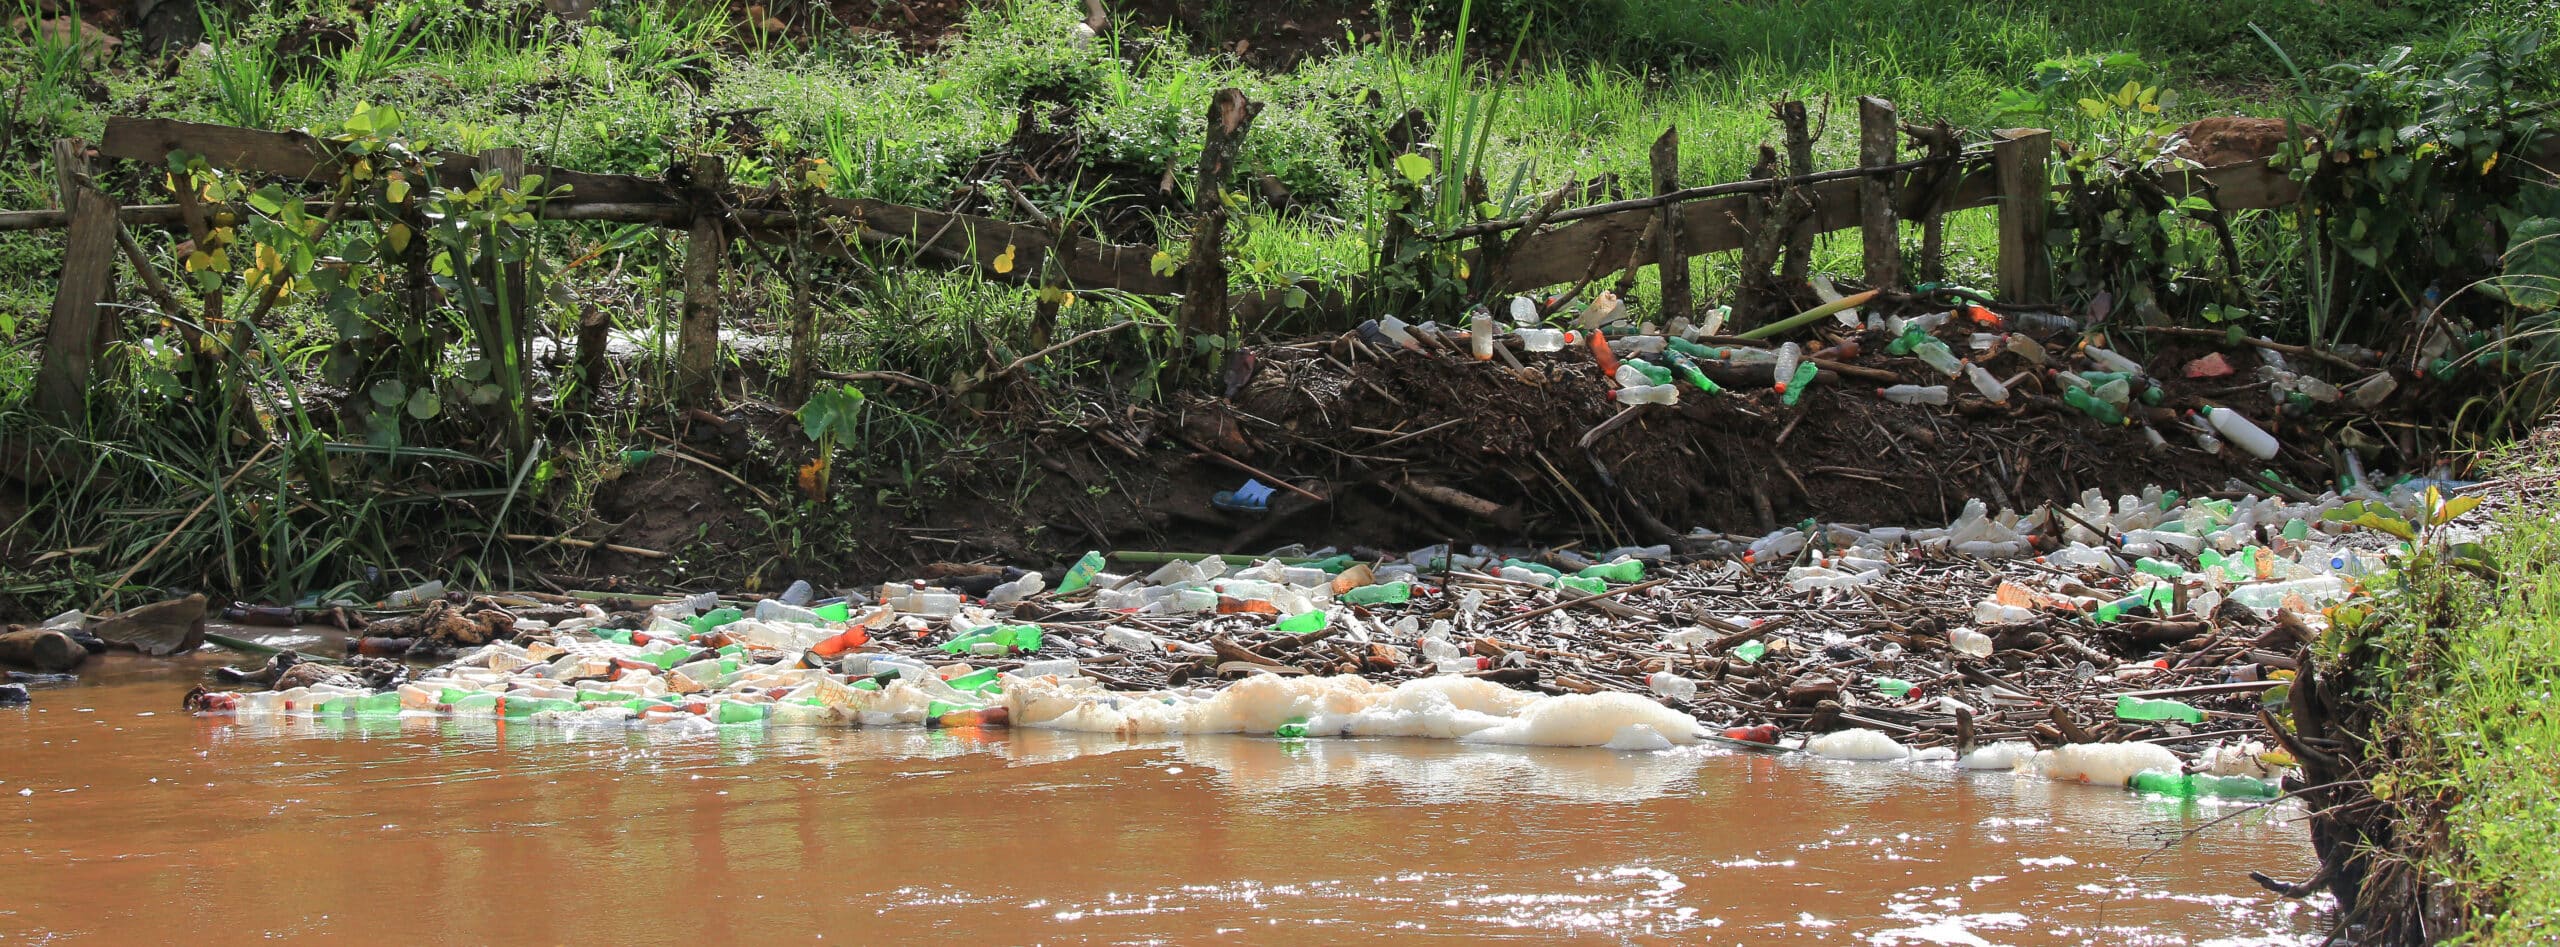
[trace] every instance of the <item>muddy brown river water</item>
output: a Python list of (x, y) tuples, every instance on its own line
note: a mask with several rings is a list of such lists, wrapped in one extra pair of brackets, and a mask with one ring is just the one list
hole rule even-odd
[(2252, 868), (2299, 875), (2309, 855), (2295, 809), (2250, 812), (2161, 847), (2229, 810), (2000, 774), (1691, 749), (1655, 753), (1482, 747), (1421, 740), (1126, 739), (1039, 731), (739, 730), (693, 739), (422, 719), (252, 725), (179, 713), (178, 701), (202, 667), (121, 659), (0, 719), (0, 942), (216, 944), (280, 940), (429, 943), (969, 942), (1070, 944), (1466, 940), (1751, 944), (2301, 944), (2317, 940), (2318, 908), (2272, 900), (2244, 876)]

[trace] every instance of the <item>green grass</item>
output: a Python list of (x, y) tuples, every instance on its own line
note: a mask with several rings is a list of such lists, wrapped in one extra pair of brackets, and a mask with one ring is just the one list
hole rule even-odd
[[(2414, 599), (2439, 606), (2401, 610), (2399, 622), (2381, 637), (2383, 652), (2406, 662), (2406, 673), (2373, 675), (2396, 683), (2386, 698), (2392, 725), (2412, 735), (2416, 750), (2395, 761), (2374, 786), (2376, 794), (2397, 800), (2449, 799), (2450, 846), (2425, 867), (2462, 885), (2485, 911), (2475, 919), (2480, 944), (2550, 943), (2560, 911), (2560, 847), (2553, 844), (2548, 830), (2560, 820), (2560, 701), (2560, 572), (2549, 567), (2560, 559), (2560, 512), (2548, 494), (2502, 517), (2486, 544), (2503, 568), (2492, 579), (2444, 567), (2406, 575)], [(2489, 466), (2511, 472), (2560, 470), (2560, 442), (2545, 438), (2503, 451)], [(2424, 628), (2410, 614), (2454, 616), (2449, 627)]]

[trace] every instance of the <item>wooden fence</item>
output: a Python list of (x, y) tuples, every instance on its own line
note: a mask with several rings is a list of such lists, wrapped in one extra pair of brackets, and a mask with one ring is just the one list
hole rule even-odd
[[(1679, 187), (1677, 130), (1666, 131), (1652, 152), (1652, 196), (1570, 209), (1558, 206), (1574, 189), (1559, 190), (1528, 216), (1473, 224), (1429, 239), (1475, 241), (1465, 252), (1480, 299), (1620, 275), (1623, 284), (1650, 265), (1662, 283), (1666, 319), (1689, 305), (1688, 259), (1707, 254), (1785, 245), (1794, 268), (1812, 234), (1861, 229), (1867, 284), (1886, 289), (1902, 282), (1901, 223), (1921, 223), (1923, 270), (1935, 267), (1941, 217), (1952, 211), (1993, 206), (1998, 211), (1998, 293), (2005, 300), (2031, 304), (2046, 300), (2051, 284), (2045, 227), (2054, 188), (2048, 175), (2051, 134), (2033, 129), (2003, 130), (1985, 150), (1960, 151), (1952, 131), (1900, 125), (1890, 102), (1861, 99), (1859, 167), (1811, 172), (1801, 104), (1782, 103), (1776, 114), (1789, 128), (1789, 163), (1782, 170), (1770, 148), (1752, 180), (1692, 188)], [(1279, 291), (1226, 299), (1223, 234), (1234, 152), (1259, 107), (1231, 88), (1215, 95), (1194, 194), (1195, 221), (1186, 261), (1172, 274), (1157, 271), (1155, 247), (1113, 245), (1066, 235), (1063, 229), (861, 199), (824, 198), (790, 209), (781, 195), (726, 186), (718, 161), (698, 163), (682, 187), (660, 179), (527, 165), (515, 149), (433, 156), (439, 184), (467, 187), (484, 170), (536, 175), (567, 192), (538, 205), (540, 219), (647, 224), (689, 232), (684, 309), (677, 342), (679, 401), (699, 404), (716, 396), (718, 281), (733, 237), (785, 241), (844, 256), (891, 251), (916, 264), (958, 267), (995, 281), (1063, 280), (1063, 289), (1109, 288), (1144, 296), (1181, 296), (1185, 331), (1225, 332), (1235, 314), (1275, 306)], [(147, 118), (114, 118), (95, 148), (68, 139), (55, 147), (62, 209), (0, 212), (0, 230), (68, 228), (68, 243), (36, 393), (36, 408), (67, 417), (78, 413), (118, 321), (101, 316), (119, 251), (153, 280), (130, 227), (179, 225), (180, 205), (121, 205), (87, 173), (93, 157), (162, 166), (172, 151), (192, 152), (217, 169), (308, 181), (336, 179), (339, 148), (312, 136)], [(2297, 199), (2295, 183), (2259, 161), (2171, 176), (2169, 196), (2203, 195), (2224, 211), (2281, 206)], [(1906, 135), (1925, 144), (1928, 155), (1902, 161), (1897, 146)], [(999, 272), (997, 258), (1009, 252), (1012, 265)]]

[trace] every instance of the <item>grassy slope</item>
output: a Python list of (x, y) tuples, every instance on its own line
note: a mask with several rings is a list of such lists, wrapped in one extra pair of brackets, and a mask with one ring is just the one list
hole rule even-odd
[[(2466, 886), (2485, 908), (2486, 944), (2549, 943), (2560, 931), (2560, 849), (2550, 835), (2560, 815), (2560, 657), (2560, 542), (2560, 499), (2546, 489), (2501, 517), (2489, 546), (2504, 568), (2495, 583), (2447, 569), (2410, 576), (2413, 587), (2429, 599), (2452, 603), (2438, 613), (2467, 616), (2451, 628), (2399, 627), (2390, 651), (2406, 656), (2409, 671), (2389, 698), (2394, 723), (2417, 735), (2420, 751), (2401, 760), (2375, 787), (2376, 794), (2407, 800), (2434, 798), (2452, 801), (2447, 817), (2453, 845), (2427, 867)], [(2547, 435), (2508, 451), (2492, 465), (2518, 476), (2548, 478), (2560, 470), (2560, 439)]]

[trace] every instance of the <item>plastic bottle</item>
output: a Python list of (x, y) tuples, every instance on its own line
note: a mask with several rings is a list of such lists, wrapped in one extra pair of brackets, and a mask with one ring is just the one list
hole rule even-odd
[(2349, 396), (2352, 403), (2360, 409), (2373, 410), (2397, 390), (2398, 384), (2394, 375), (2385, 369), (2353, 387)]
[(1977, 658), (1987, 658), (1993, 653), (1995, 646), (1991, 638), (1973, 629), (1959, 627), (1950, 630), (1948, 634), (1951, 647), (1957, 652)]
[(1786, 383), (1781, 396), (1782, 403), (1789, 405), (1797, 404), (1819, 375), (1819, 367), (1813, 362), (1808, 360), (1798, 364), (1792, 375)]
[(1578, 575), (1589, 578), (1597, 578), (1623, 584), (1642, 582), (1645, 574), (1645, 568), (1643, 562), (1631, 559), (1607, 563), (1590, 566), (1579, 570)]
[(2140, 375), (2144, 373), (2141, 366), (2129, 358), (2105, 348), (2093, 345), (2084, 347), (2083, 351), (2090, 361), (2107, 371), (2124, 373), (2128, 375)]
[(1273, 626), (1276, 631), (1294, 634), (1305, 634), (1319, 631), (1326, 627), (1329, 617), (1327, 612), (1318, 609), (1291, 616), (1280, 621)]
[(1902, 384), (1877, 389), (1877, 394), (1888, 401), (1905, 404), (1945, 405), (1949, 403), (1949, 389), (1943, 385), (1925, 386)]
[(1873, 682), (1877, 689), (1888, 696), (1899, 699), (1909, 696), (1913, 691), (1917, 690), (1917, 685), (1910, 681), (1888, 677), (1878, 677)]
[(1356, 587), (1337, 594), (1336, 600), (1346, 604), (1364, 606), (1402, 603), (1410, 600), (1412, 586), (1402, 581)]
[(1088, 551), (1064, 573), (1056, 591), (1062, 595), (1074, 593), (1090, 585), (1094, 577), (1100, 573), (1105, 564), (1105, 558), (1100, 551)]
[(2289, 596), (2299, 597), (2307, 604), (2314, 605), (2345, 598), (2349, 589), (2346, 580), (2336, 575), (2321, 575), (2279, 582), (2244, 585), (2230, 591), (2228, 599), (2256, 609), (2270, 609), (2278, 607)]
[(1379, 331), (1395, 344), (1408, 351), (1418, 352), (1422, 351), (1422, 343), (1410, 330), (1409, 324), (1390, 314), (1378, 320)]
[(1493, 317), (1489, 312), (1479, 311), (1470, 317), (1469, 340), (1472, 357), (1477, 361), (1490, 361), (1494, 356), (1495, 335)]
[(1995, 404), (2005, 404), (2008, 399), (2008, 390), (2003, 384), (1981, 365), (1969, 363), (1965, 366), (1968, 378), (1985, 400)]
[(1666, 384), (1646, 385), (1619, 389), (1615, 395), (1616, 400), (1625, 405), (1653, 404), (1670, 405), (1678, 403), (1678, 387)]
[(2271, 784), (2251, 777), (2176, 773), (2157, 770), (2145, 770), (2135, 774), (2126, 784), (2132, 791), (2184, 799), (2210, 796), (2229, 798), (2274, 798), (2281, 795), (2281, 791)]
[(1675, 371), (1692, 385), (1705, 393), (1714, 394), (1721, 391), (1720, 386), (1706, 376), (1689, 355), (1674, 350), (1669, 357)]
[(1694, 699), (1697, 693), (1697, 683), (1690, 679), (1668, 672), (1654, 672), (1647, 677), (1648, 685), (1655, 694), (1678, 701), (1688, 701)]
[(814, 588), (806, 579), (794, 581), (778, 599), (788, 605), (806, 607), (814, 597)]
[(1920, 343), (1914, 350), (1914, 354), (1927, 364), (1951, 378), (1961, 373), (1963, 364), (1943, 342), (1931, 337)]
[(1786, 393), (1798, 366), (1802, 361), (1801, 350), (1797, 344), (1791, 341), (1781, 345), (1776, 351), (1773, 363), (1773, 390), (1781, 394)]
[(2124, 415), (2120, 409), (2099, 399), (2084, 388), (2065, 388), (2063, 399), (2068, 405), (2104, 424), (2121, 424), (2124, 420)]
[(1515, 333), (1522, 339), (1526, 351), (1536, 353), (1546, 353), (1560, 351), (1565, 343), (1563, 330), (1547, 328), (1522, 328)]
[(736, 608), (723, 607), (711, 610), (694, 618), (688, 623), (692, 633), (697, 635), (706, 634), (715, 629), (745, 618), (745, 612)]
[(2179, 721), (2191, 724), (2201, 724), (2206, 718), (2203, 712), (2187, 704), (2172, 700), (2145, 699), (2127, 695), (2120, 696), (2114, 713), (2119, 719), (2153, 721)]
[(445, 592), (445, 584), (440, 580), (431, 580), (416, 586), (392, 592), (385, 600), (385, 607), (398, 608), (421, 604), (443, 596)]
[(1755, 663), (1767, 653), (1768, 647), (1763, 643), (1757, 640), (1745, 642), (1733, 649), (1732, 656), (1737, 660), (1747, 663)]
[(2275, 438), (2253, 424), (2245, 417), (2230, 409), (2204, 405), (2196, 410), (2222, 437), (2249, 454), (2262, 460), (2271, 459), (2278, 455), (2279, 445)]

